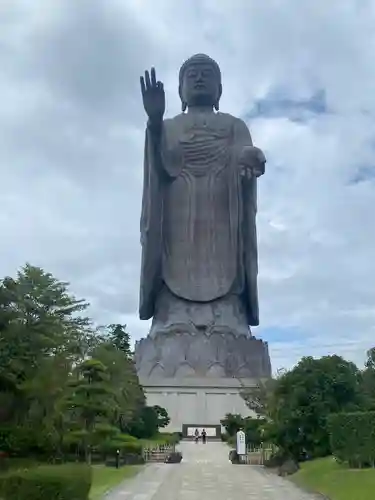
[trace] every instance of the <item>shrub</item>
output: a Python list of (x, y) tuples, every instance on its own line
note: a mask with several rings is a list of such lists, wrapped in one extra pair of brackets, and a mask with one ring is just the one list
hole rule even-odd
[(157, 434), (150, 439), (142, 439), (138, 441), (142, 444), (144, 449), (148, 449), (163, 448), (171, 446), (175, 446), (180, 441), (180, 437), (178, 433), (161, 433)]
[(92, 476), (90, 467), (84, 464), (66, 464), (64, 465), (35, 467), (30, 469), (18, 470), (12, 470), (0, 477), (0, 497), (5, 500), (87, 500), (91, 486)]
[(180, 437), (178, 433), (174, 433), (170, 434), (166, 433), (162, 433), (161, 435), (160, 433), (160, 441), (163, 441), (163, 444), (171, 445), (175, 445), (179, 443), (180, 441)]
[(351, 467), (359, 467), (370, 466), (374, 467), (375, 463), (375, 412), (357, 412), (353, 413), (341, 413), (332, 415), (328, 417), (328, 427), (330, 434), (331, 447), (334, 456), (340, 461), (348, 462)]
[(128, 434), (121, 433), (121, 434), (116, 435), (114, 439), (117, 441), (127, 442), (138, 443), (139, 441), (137, 438)]
[(142, 450), (142, 443), (136, 438), (127, 434), (117, 434), (114, 438), (105, 440), (97, 447), (96, 451), (101, 453), (102, 457), (106, 457), (107, 455), (114, 456), (116, 455), (117, 450), (120, 450), (122, 455), (126, 453), (132, 453), (141, 454)]
[(183, 438), (184, 436), (183, 433), (184, 432), (177, 432), (176, 435), (179, 443)]
[(53, 432), (48, 432), (44, 428), (44, 433), (38, 432), (35, 428), (16, 426), (0, 426), (0, 444), (2, 451), (6, 452), (11, 456), (25, 456), (34, 455), (32, 456), (49, 455), (53, 451), (55, 442), (55, 437)]
[(236, 436), (229, 436), (227, 440), (228, 444), (231, 446), (236, 447), (237, 445), (237, 440)]
[(118, 449), (124, 454), (141, 455), (142, 453), (142, 446), (140, 443), (136, 442), (123, 442), (119, 448)]
[(226, 433), (230, 436), (235, 436), (238, 431), (242, 428), (243, 428), (244, 422), (244, 421), (243, 417), (239, 414), (233, 414), (229, 413), (227, 414), (226, 414), (225, 418), (221, 420), (221, 424), (225, 429)]
[(0, 471), (3, 471), (7, 469), (8, 468), (9, 458), (7, 453), (1, 450), (0, 451)]
[(123, 454), (141, 454), (143, 449), (141, 444), (129, 442), (130, 443), (120, 443), (119, 446), (120, 452)]
[(108, 441), (102, 445), (102, 451), (107, 454), (115, 455), (118, 449), (119, 451), (120, 449), (121, 455), (131, 454), (134, 455), (142, 455), (142, 444), (137, 440), (133, 441), (129, 441), (118, 439)]
[(247, 417), (244, 421), (244, 430), (246, 437), (246, 442), (254, 446), (258, 446), (262, 443), (263, 439), (262, 434), (264, 423), (263, 419), (258, 419)]

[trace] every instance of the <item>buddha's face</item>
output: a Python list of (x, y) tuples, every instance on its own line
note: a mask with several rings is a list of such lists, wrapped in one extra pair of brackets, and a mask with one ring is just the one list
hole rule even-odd
[(221, 86), (214, 68), (210, 63), (196, 63), (188, 66), (184, 73), (182, 84), (182, 88), (180, 89), (181, 97), (188, 106), (214, 106), (219, 100), (221, 92)]

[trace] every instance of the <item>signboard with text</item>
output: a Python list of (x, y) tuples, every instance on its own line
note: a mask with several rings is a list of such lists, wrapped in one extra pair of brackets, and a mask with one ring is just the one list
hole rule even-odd
[(237, 438), (237, 445), (236, 450), (239, 456), (240, 455), (246, 455), (246, 437), (244, 432), (240, 430), (241, 431), (238, 431), (236, 436)]

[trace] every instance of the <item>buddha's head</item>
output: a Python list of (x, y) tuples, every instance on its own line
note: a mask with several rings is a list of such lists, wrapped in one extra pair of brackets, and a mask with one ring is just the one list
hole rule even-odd
[(179, 93), (182, 104), (182, 110), (185, 111), (187, 107), (203, 106), (219, 109), (219, 101), (222, 93), (221, 76), (220, 68), (216, 62), (208, 56), (204, 54), (196, 54), (185, 61), (180, 70), (179, 77)]

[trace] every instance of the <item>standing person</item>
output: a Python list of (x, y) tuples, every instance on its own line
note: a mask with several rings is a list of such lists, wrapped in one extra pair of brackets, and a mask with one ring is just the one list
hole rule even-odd
[(198, 444), (199, 438), (199, 432), (197, 428), (195, 431), (195, 443)]
[(207, 436), (207, 434), (204, 428), (202, 431), (202, 440), (203, 444), (206, 444)]

